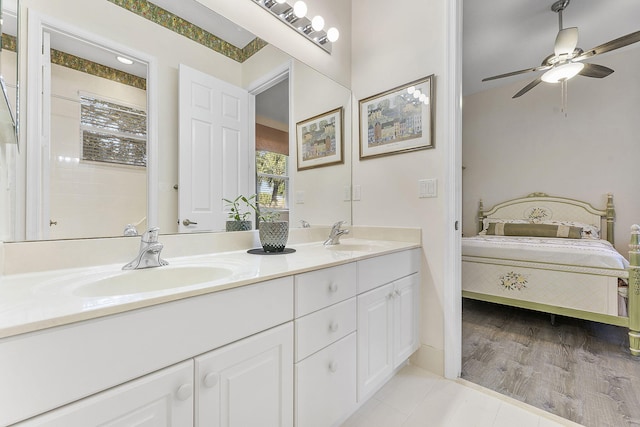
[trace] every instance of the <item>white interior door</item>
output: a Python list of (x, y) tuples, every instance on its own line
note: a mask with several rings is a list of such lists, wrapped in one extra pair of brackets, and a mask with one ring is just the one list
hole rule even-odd
[(251, 189), (250, 170), (250, 150), (249, 95), (247, 91), (211, 76), (181, 64), (179, 72), (179, 232), (202, 231), (216, 231), (223, 230), (227, 216), (222, 198), (233, 199), (240, 194), (249, 195), (255, 192)]

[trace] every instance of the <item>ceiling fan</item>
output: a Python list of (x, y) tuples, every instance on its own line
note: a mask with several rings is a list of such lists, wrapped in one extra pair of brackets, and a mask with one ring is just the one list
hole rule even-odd
[(607, 42), (591, 49), (584, 51), (577, 46), (578, 40), (578, 27), (563, 28), (562, 19), (562, 13), (568, 6), (571, 0), (557, 0), (551, 7), (552, 11), (558, 13), (559, 19), (559, 29), (554, 46), (554, 53), (546, 57), (539, 66), (484, 78), (483, 82), (530, 72), (546, 71), (545, 73), (535, 79), (515, 94), (512, 98), (518, 98), (542, 82), (555, 83), (561, 82), (563, 86), (563, 94), (567, 80), (577, 75), (595, 78), (603, 78), (615, 71), (602, 65), (581, 62), (587, 59), (597, 55), (618, 49), (640, 41), (640, 30)]

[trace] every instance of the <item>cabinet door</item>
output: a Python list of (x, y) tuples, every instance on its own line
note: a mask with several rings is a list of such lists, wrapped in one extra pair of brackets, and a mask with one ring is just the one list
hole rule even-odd
[(362, 401), (367, 399), (391, 374), (394, 368), (393, 361), (393, 298), (394, 284), (388, 284), (358, 296), (357, 346), (358, 350), (358, 400)]
[(195, 358), (196, 384), (196, 426), (207, 427), (291, 427), (293, 423), (293, 327), (290, 323), (274, 328)]
[(394, 307), (394, 349), (393, 354), (394, 364), (394, 368), (407, 359), (419, 347), (419, 281), (417, 273), (394, 282), (394, 295), (393, 299)]
[(296, 397), (295, 414), (297, 427), (330, 427), (341, 421), (354, 410), (356, 403), (356, 334), (352, 333), (296, 364)]
[(193, 425), (193, 361), (189, 360), (87, 398), (18, 424), (19, 426), (76, 427), (102, 426), (110, 427), (151, 426), (181, 427)]

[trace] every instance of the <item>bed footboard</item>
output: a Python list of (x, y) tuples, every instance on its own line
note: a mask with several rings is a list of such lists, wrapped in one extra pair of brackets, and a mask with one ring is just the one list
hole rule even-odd
[(630, 349), (632, 355), (636, 356), (640, 356), (640, 225), (634, 224), (631, 228), (631, 237), (629, 247), (629, 263), (630, 261), (629, 276), (628, 308), (629, 318), (629, 327)]

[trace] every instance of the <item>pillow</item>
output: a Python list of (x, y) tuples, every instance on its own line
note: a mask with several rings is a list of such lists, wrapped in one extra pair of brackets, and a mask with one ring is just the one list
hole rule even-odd
[(539, 224), (500, 223), (490, 223), (486, 235), (519, 236), (542, 237), (554, 237), (565, 238), (580, 239), (582, 235), (582, 228), (565, 225)]
[(547, 221), (543, 224), (550, 224), (565, 225), (582, 228), (582, 239), (600, 239), (600, 230), (598, 226), (578, 222), (570, 221)]
[[(565, 225), (582, 228), (582, 239), (600, 239), (600, 230), (598, 226), (572, 221), (544, 221), (540, 224)], [(532, 222), (528, 220), (516, 219), (485, 218), (483, 220), (483, 229), (478, 235), (486, 235), (489, 227), (491, 223), (528, 224), (532, 224)]]

